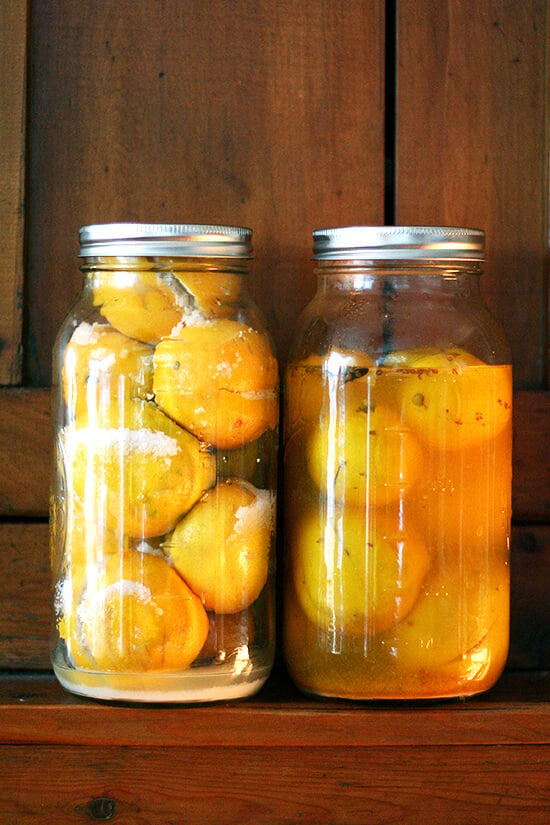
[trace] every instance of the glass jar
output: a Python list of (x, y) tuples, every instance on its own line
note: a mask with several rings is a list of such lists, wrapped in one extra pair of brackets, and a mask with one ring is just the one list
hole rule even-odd
[(51, 536), (55, 618), (52, 659), (57, 679), (70, 691), (102, 699), (141, 701), (204, 701), (244, 697), (257, 691), (270, 673), (274, 652), (274, 540), (279, 368), (260, 314), (249, 297), (245, 282), (251, 250), (251, 230), (236, 227), (179, 225), (105, 224), (80, 229), (80, 253), (84, 278), (82, 294), (62, 326), (55, 345), (53, 375), (56, 469), (51, 502)]
[(509, 620), (509, 567), (512, 379), (510, 353), (501, 330), (481, 300), (479, 286), (484, 250), (484, 232), (478, 230), (434, 227), (346, 227), (313, 232), (318, 291), (302, 315), (290, 354), (285, 381), (285, 559), (284, 653), (292, 679), (304, 692), (354, 699), (420, 699), (471, 695), (489, 688), (501, 674), (507, 655)]

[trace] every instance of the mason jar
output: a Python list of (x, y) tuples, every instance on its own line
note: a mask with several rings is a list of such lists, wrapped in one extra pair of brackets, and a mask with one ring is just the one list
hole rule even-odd
[(84, 276), (82, 293), (59, 331), (54, 351), (53, 390), (55, 436), (55, 475), (51, 499), (51, 549), (55, 624), (51, 656), (56, 677), (69, 691), (103, 699), (139, 701), (204, 701), (244, 697), (257, 691), (271, 672), (274, 650), (274, 542), (278, 408), (278, 368), (269, 335), (245, 285), (251, 251), (251, 230), (226, 226), (125, 224), (88, 225), (80, 230), (80, 260)]
[(313, 232), (318, 291), (299, 321), (285, 376), (285, 576), (284, 641), (287, 665), (294, 682), (305, 692), (342, 698), (408, 700), (471, 695), (491, 687), (501, 673), (507, 657), (509, 626), (509, 548), (510, 534), (512, 375), (510, 353), (502, 331), (480, 298), (480, 282), (484, 253), (484, 232), (465, 228), (400, 226), (392, 227), (352, 226)]

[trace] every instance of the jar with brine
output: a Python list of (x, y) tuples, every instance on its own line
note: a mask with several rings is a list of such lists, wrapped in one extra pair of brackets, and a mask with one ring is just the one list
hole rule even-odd
[(355, 699), (408, 700), (466, 696), (487, 690), (498, 679), (507, 658), (509, 627), (509, 543), (510, 539), (512, 375), (510, 353), (502, 331), (480, 298), (480, 282), (484, 252), (484, 233), (479, 230), (443, 227), (358, 227), (314, 231), (314, 254), (319, 289), (300, 319), (285, 376), (285, 587), (284, 630), (285, 656), (291, 677), (302, 690), (313, 694)]
[(278, 415), (278, 368), (271, 340), (245, 286), (251, 251), (251, 230), (238, 227), (199, 225), (103, 224), (80, 229), (80, 257), (84, 280), (82, 293), (60, 330), (54, 350), (53, 382), (55, 438), (55, 478), (51, 500), (51, 551), (55, 624), (51, 656), (56, 676), (69, 691), (107, 700), (196, 702), (244, 697), (257, 691), (269, 676), (274, 654), (274, 555), (276, 458)]

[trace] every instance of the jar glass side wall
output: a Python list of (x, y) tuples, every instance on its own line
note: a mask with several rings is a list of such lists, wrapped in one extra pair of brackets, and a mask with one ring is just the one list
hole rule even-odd
[(246, 294), (244, 261), (124, 258), (87, 258), (83, 295), (59, 333), (55, 355), (56, 478), (52, 498), (52, 562), (54, 573), (55, 630), (51, 654), (57, 676), (69, 690), (101, 698), (146, 701), (196, 701), (235, 698), (255, 692), (267, 678), (274, 656), (274, 543), (278, 392), (277, 361), (259, 313)]
[(406, 699), (468, 695), (491, 687), (504, 666), (508, 645), (512, 377), (507, 345), (501, 332), (479, 299), (475, 275), (460, 267), (454, 272), (402, 270), (331, 264), (320, 267), (320, 291), (304, 315), (285, 377), (285, 655), (292, 678), (306, 692), (351, 698)]

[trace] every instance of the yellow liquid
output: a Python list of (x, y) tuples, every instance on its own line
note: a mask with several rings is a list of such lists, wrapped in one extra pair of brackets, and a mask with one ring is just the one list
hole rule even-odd
[(507, 657), (509, 618), (509, 543), (511, 468), (511, 369), (507, 366), (487, 366), (465, 353), (458, 359), (441, 355), (434, 360), (423, 359), (387, 366), (337, 369), (296, 363), (288, 370), (286, 391), (287, 423), (285, 455), (286, 533), (285, 656), (293, 680), (307, 692), (351, 698), (407, 699), (469, 695), (489, 688), (499, 676)]

